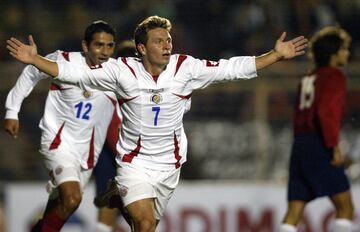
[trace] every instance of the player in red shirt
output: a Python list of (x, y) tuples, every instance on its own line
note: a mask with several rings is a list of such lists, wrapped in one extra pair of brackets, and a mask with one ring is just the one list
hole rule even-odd
[(354, 208), (351, 195), (349, 182), (344, 171), (344, 159), (339, 144), (339, 139), (342, 117), (344, 112), (346, 92), (346, 77), (340, 68), (347, 64), (349, 55), (349, 47), (351, 38), (345, 30), (337, 27), (326, 27), (315, 34), (310, 41), (310, 52), (315, 64), (315, 69), (301, 79), (296, 103), (294, 123), (294, 141), (291, 154), (288, 191), (288, 207), (280, 232), (296, 232), (296, 227), (302, 216), (306, 204), (318, 197), (328, 196), (336, 209), (336, 218), (333, 225), (332, 232), (346, 232), (351, 231)]

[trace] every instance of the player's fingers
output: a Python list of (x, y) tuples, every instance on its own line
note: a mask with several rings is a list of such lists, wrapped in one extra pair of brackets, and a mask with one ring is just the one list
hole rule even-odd
[(16, 132), (12, 134), (13, 138), (16, 139), (18, 138), (18, 133)]
[(18, 46), (24, 45), (23, 44), (23, 43), (17, 39), (13, 37), (11, 37), (10, 40), (11, 41)]
[(333, 159), (331, 162), (332, 165), (336, 167), (340, 167), (343, 166), (344, 162), (343, 163), (343, 159)]
[(278, 40), (280, 41), (284, 41), (284, 40), (286, 36), (286, 32), (283, 32), (279, 38)]
[(7, 40), (7, 45), (12, 47), (13, 48), (17, 49), (19, 47), (16, 43), (11, 40)]
[(16, 139), (18, 137), (18, 133), (14, 130), (10, 131), (9, 133), (12, 137)]
[(307, 46), (308, 45), (303, 45), (299, 46), (296, 46), (295, 49), (296, 51), (300, 51), (304, 50)]
[(17, 54), (17, 49), (14, 48), (9, 45), (6, 46), (6, 48), (11, 52), (9, 53)]
[(291, 42), (296, 46), (300, 46), (304, 45), (307, 46), (308, 40), (305, 38), (302, 39), (293, 41)]
[(10, 55), (14, 57), (15, 59), (19, 59), (18, 58), (17, 54), (13, 53), (14, 52), (10, 52)]
[(12, 136), (14, 135), (12, 128), (5, 128), (5, 131), (8, 133)]
[(34, 45), (35, 43), (32, 35), (30, 35), (28, 36), (29, 42), (30, 45)]
[(18, 124), (14, 126), (12, 134), (14, 139), (15, 137), (15, 140), (18, 136), (19, 132), (19, 125)]
[(301, 36), (297, 37), (291, 40), (291, 43), (295, 44), (300, 42), (301, 44), (305, 39), (305, 37), (304, 36)]
[(295, 52), (295, 56), (299, 56), (305, 54), (305, 51), (297, 51), (299, 52)]

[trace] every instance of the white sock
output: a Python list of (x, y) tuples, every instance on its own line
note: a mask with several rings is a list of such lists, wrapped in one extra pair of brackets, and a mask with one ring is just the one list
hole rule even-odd
[(334, 232), (351, 232), (352, 224), (353, 224), (351, 220), (345, 219), (335, 219), (333, 223), (333, 227), (331, 231)]
[(280, 228), (279, 232), (296, 232), (297, 230), (295, 226), (290, 224), (282, 224), (280, 227)]
[(112, 232), (113, 230), (114, 229), (110, 226), (100, 222), (97, 222), (95, 232)]

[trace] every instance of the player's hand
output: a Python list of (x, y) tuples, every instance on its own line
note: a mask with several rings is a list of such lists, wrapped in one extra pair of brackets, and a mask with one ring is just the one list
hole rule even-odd
[(331, 163), (332, 165), (336, 167), (340, 167), (344, 165), (344, 158), (340, 149), (337, 145), (334, 149), (333, 153), (333, 157)]
[(353, 159), (347, 156), (345, 156), (344, 159), (344, 163), (343, 165), (345, 169), (348, 169), (349, 168), (355, 163)]
[(19, 122), (19, 121), (15, 119), (5, 119), (4, 124), (5, 131), (9, 133), (12, 137), (16, 139), (18, 137), (19, 127), (20, 129)]
[(284, 41), (286, 36), (286, 32), (283, 32), (276, 42), (274, 50), (278, 58), (278, 60), (285, 59), (290, 59), (297, 56), (301, 55), (305, 53), (305, 49), (307, 46), (308, 41), (304, 36), (300, 36), (293, 39), (289, 41)]
[(37, 52), (37, 47), (33, 39), (32, 35), (29, 35), (28, 39), (29, 41), (29, 45), (27, 45), (23, 43), (17, 39), (13, 37), (12, 37), (8, 40), (7, 41), (7, 48), (12, 56), (16, 59), (26, 64), (32, 64), (38, 53)]

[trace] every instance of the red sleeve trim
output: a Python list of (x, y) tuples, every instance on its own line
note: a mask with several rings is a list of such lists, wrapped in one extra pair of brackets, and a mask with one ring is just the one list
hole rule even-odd
[(191, 98), (192, 94), (186, 95), (181, 95), (173, 93), (174, 95), (179, 97), (183, 99), (187, 99)]
[(64, 90), (73, 89), (71, 87), (67, 88), (63, 88), (60, 86), (54, 83), (51, 83), (50, 87), (50, 91), (60, 91)]
[(137, 77), (133, 68), (130, 66), (129, 65), (127, 62), (126, 58), (124, 57), (121, 58), (121, 59), (124, 64), (128, 67), (136, 79)]
[(139, 96), (137, 96), (129, 99), (118, 99), (119, 106), (120, 106), (125, 103), (134, 99), (137, 97)]
[(69, 53), (67, 52), (62, 52), (62, 55), (66, 61), (70, 61), (69, 57)]
[(178, 62), (177, 60), (176, 68), (174, 76), (176, 75), (179, 69), (182, 64), (187, 58), (187, 56), (185, 55), (179, 55)]
[(111, 101), (114, 106), (116, 105), (117, 101), (118, 100), (114, 99), (111, 97), (105, 94), (110, 101)]

